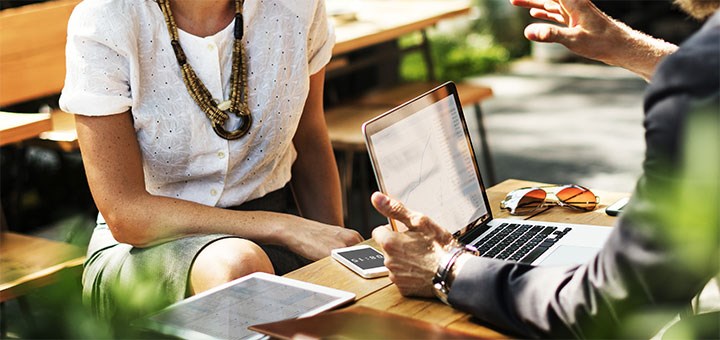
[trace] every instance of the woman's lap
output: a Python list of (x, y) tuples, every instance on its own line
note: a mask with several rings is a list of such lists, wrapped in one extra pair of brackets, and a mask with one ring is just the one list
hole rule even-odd
[[(185, 298), (189, 289), (189, 274), (195, 258), (207, 245), (217, 240), (235, 236), (227, 235), (203, 235), (183, 238), (147, 248), (135, 248), (126, 244), (118, 244), (101, 250), (90, 256), (86, 262), (83, 277), (83, 299), (92, 305), (95, 313), (104, 318), (112, 317), (116, 312), (125, 312), (133, 314), (148, 313)], [(276, 274), (282, 275), (310, 262), (280, 246), (266, 245), (259, 245), (271, 260)], [(99, 227), (96, 233), (110, 232)]]
[[(110, 318), (119, 313), (138, 315), (151, 312), (184, 298), (188, 295), (189, 277), (193, 262), (201, 251), (208, 245), (218, 240), (237, 236), (218, 234), (190, 236), (146, 248), (135, 248), (128, 244), (116, 243), (107, 225), (101, 224), (96, 227), (89, 245), (88, 258), (85, 263), (83, 278), (83, 300), (90, 304), (97, 315), (104, 318)], [(259, 244), (270, 260), (276, 274), (283, 275), (310, 262), (280, 246)], [(283, 210), (274, 206), (272, 210)], [(269, 196), (260, 200), (268, 201)]]
[[(218, 235), (204, 235), (200, 236), (183, 238), (147, 248), (136, 248), (126, 244), (117, 244), (109, 246), (94, 253), (86, 260), (83, 276), (83, 299), (91, 304), (100, 317), (109, 317), (124, 309), (135, 310), (139, 313), (150, 311), (174, 301), (179, 301), (186, 296), (188, 273), (196, 255), (205, 245), (224, 236)], [(101, 225), (97, 227), (93, 235), (94, 240), (98, 234), (110, 233), (109, 229)], [(94, 248), (92, 242), (90, 248)]]

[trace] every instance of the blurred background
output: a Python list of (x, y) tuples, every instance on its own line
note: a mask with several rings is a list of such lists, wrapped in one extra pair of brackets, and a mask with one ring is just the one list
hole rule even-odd
[[(533, 20), (525, 10), (514, 8), (505, 0), (474, 0), (471, 15), (443, 22), (427, 32), (437, 80), (467, 81), (491, 87), (495, 95), (483, 103), (487, 138), (495, 164), (496, 183), (509, 177), (554, 183), (571, 182), (605, 190), (631, 191), (640, 172), (644, 148), (642, 123), (642, 98), (646, 83), (631, 73), (577, 57), (559, 45), (531, 44), (523, 36), (523, 28)], [(86, 184), (79, 151), (65, 152), (34, 146), (20, 148), (10, 146), (0, 149), (0, 185), (2, 202), (7, 202), (17, 198), (18, 205), (5, 211), (11, 231), (16, 221), (23, 221), (22, 231), (37, 233), (75, 243), (86, 244), (86, 230), (93, 228), (96, 211)], [(701, 26), (675, 8), (670, 0), (594, 0), (598, 7), (632, 27), (674, 43), (679, 43)], [(381, 71), (356, 73), (329, 80), (326, 87), (334, 96), (327, 100), (329, 105), (363, 88), (373, 87), (384, 82), (423, 80), (428, 76), (421, 52), (405, 54), (395, 62), (370, 67)], [(57, 107), (57, 95), (0, 108), (1, 111), (26, 112), (47, 111)], [(422, 38), (418, 32), (374, 49), (399, 48), (415, 44)], [(1, 0), (0, 10), (43, 1)], [(328, 0), (328, 9), (363, 1)], [(474, 115), (466, 113), (471, 129), (476, 126)], [(25, 162), (22, 168), (11, 166), (20, 161)], [(374, 53), (370, 50), (357, 52), (361, 55)], [(355, 202), (354, 210), (360, 209), (361, 202)], [(355, 197), (355, 201), (365, 201), (365, 197)], [(362, 220), (354, 219), (350, 224), (355, 225)], [(68, 228), (56, 228), (59, 224)]]
[[(643, 95), (648, 82), (628, 71), (576, 56), (561, 45), (532, 43), (524, 38), (523, 30), (530, 23), (540, 21), (529, 16), (527, 10), (515, 8), (505, 0), (475, 0), (471, 14), (466, 18), (444, 21), (428, 33), (437, 79), (483, 85), (492, 88), (494, 96), (482, 102), (486, 137), (494, 165), (495, 179), (484, 178), (486, 187), (510, 178), (524, 179), (550, 183), (574, 183), (602, 190), (631, 192), (640, 173), (645, 149), (643, 129)], [(698, 29), (701, 24), (680, 11), (670, 0), (593, 0), (597, 6), (614, 18), (650, 35), (678, 44)], [(349, 82), (361, 87), (368, 83), (387, 81), (388, 74), (398, 76), (400, 81), (421, 81), (429, 77), (422, 52), (405, 54), (399, 61), (396, 71), (386, 65), (381, 77), (372, 78), (372, 73), (365, 73)], [(466, 107), (465, 113), (473, 138), (474, 146), (483, 175), (487, 172), (481, 152), (480, 138), (472, 108)], [(397, 41), (400, 49), (420, 43), (422, 35), (416, 32)], [(369, 211), (372, 226), (387, 222), (370, 208), (357, 211)], [(367, 198), (354, 191), (354, 207), (359, 210)], [(349, 225), (362, 225), (366, 222), (356, 216)], [(342, 0), (329, 0), (328, 3), (348, 3)], [(354, 86), (346, 92), (359, 91)]]

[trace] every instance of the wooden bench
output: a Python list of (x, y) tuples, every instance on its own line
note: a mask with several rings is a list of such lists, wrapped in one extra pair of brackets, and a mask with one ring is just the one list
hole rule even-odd
[[(483, 174), (488, 186), (496, 185), (496, 178), (494, 164), (487, 139), (481, 103), (493, 96), (492, 88), (467, 82), (458, 82), (456, 85), (460, 101), (463, 107), (473, 107), (475, 115), (477, 127), (477, 135), (472, 135), (480, 140), (481, 151), (481, 155), (485, 169)], [(388, 89), (380, 90), (376, 90), (364, 96), (359, 100), (359, 104), (365, 106), (382, 106), (390, 108), (397, 106), (439, 85), (438, 82), (427, 81), (429, 82), (416, 82), (401, 84)]]
[(55, 283), (64, 275), (71, 277), (79, 277), (82, 271), (82, 267), (85, 257), (85, 249), (73, 245), (7, 231), (0, 233), (0, 266), (1, 270), (0, 281), (0, 303), (23, 296), (35, 289)]
[[(403, 83), (388, 89), (380, 89), (372, 91), (359, 99), (358, 104), (365, 106), (382, 106), (395, 107), (439, 85), (439, 82), (434, 82), (429, 81), (425, 82), (417, 82)], [(465, 82), (456, 83), (461, 103), (464, 107), (480, 103), (484, 100), (491, 98), (493, 94), (492, 89), (488, 87)]]
[(85, 249), (67, 243), (48, 240), (40, 237), (30, 236), (7, 231), (3, 229), (0, 233), (0, 338), (6, 338), (7, 330), (5, 304), (8, 300), (16, 299), (27, 323), (33, 325), (32, 313), (26, 295), (37, 289), (68, 279), (79, 279), (82, 273), (82, 268), (85, 258)]
[[(80, 0), (55, 0), (8, 9), (0, 11), (0, 63), (0, 108), (59, 94), (64, 84), (65, 72), (65, 50), (67, 23), (73, 9)], [(63, 278), (79, 279), (85, 257), (85, 249), (67, 243), (54, 241), (39, 237), (9, 232), (4, 215), (0, 210), (0, 308), (4, 310), (5, 301), (17, 299), (24, 314), (31, 317), (25, 295), (37, 289), (57, 282)], [(65, 151), (77, 150), (77, 136), (74, 132), (74, 118), (64, 113), (53, 113), (50, 120), (47, 113), (31, 114), (2, 112), (3, 133), (0, 137), (0, 145), (22, 143), (24, 139), (38, 136), (46, 142), (52, 143)], [(28, 120), (37, 120), (34, 124), (23, 123), (22, 129), (38, 129), (33, 137), (25, 133), (20, 139), (20, 130), (9, 125), (13, 121), (22, 122)], [(6, 316), (2, 315), (0, 327), (0, 337), (5, 337)], [(51, 123), (56, 128), (51, 131), (39, 132), (50, 129)]]

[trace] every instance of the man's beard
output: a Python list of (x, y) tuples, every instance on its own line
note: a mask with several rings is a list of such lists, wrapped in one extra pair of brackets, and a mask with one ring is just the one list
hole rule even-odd
[(708, 17), (717, 11), (720, 7), (720, 0), (674, 0), (674, 3), (680, 7), (684, 11), (693, 17), (697, 19), (704, 19)]

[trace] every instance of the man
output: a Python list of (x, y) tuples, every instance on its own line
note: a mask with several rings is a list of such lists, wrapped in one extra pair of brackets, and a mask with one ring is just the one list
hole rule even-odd
[[(388, 227), (378, 227), (372, 235), (386, 253), (386, 265), (391, 271), (390, 277), (404, 296), (446, 295), (451, 306), (468, 312), (491, 326), (526, 337), (650, 337), (685, 308), (709, 280), (719, 272), (720, 224), (719, 212), (720, 172), (720, 102), (720, 3), (716, 0), (679, 0), (677, 4), (697, 18), (711, 17), (703, 28), (679, 48), (632, 30), (601, 12), (588, 0), (510, 0), (513, 4), (530, 8), (534, 17), (552, 20), (565, 26), (534, 24), (526, 28), (525, 35), (532, 40), (561, 43), (581, 55), (625, 67), (652, 81), (645, 99), (646, 156), (643, 166), (644, 172), (629, 203), (605, 246), (591, 262), (578, 266), (540, 267), (473, 256), (458, 245), (444, 229), (422, 214), (407, 210), (401, 203), (379, 193), (373, 194), (372, 203), (379, 212), (410, 227), (409, 232), (393, 233)], [(437, 272), (446, 277), (444, 287), (434, 287), (432, 281)]]

